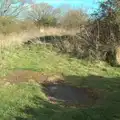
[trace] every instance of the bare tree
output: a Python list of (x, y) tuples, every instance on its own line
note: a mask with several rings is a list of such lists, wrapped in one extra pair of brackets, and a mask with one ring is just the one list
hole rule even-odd
[(72, 10), (72, 9), (68, 11), (63, 17), (61, 21), (61, 23), (64, 27), (69, 28), (78, 28), (86, 22), (88, 18), (86, 14), (81, 10)]
[(42, 23), (42, 25), (49, 24), (56, 24), (57, 20), (59, 17), (60, 13), (60, 9), (59, 8), (57, 9), (53, 8), (52, 6), (47, 3), (39, 3), (41, 4), (37, 4), (33, 5), (33, 6), (29, 12), (28, 15), (28, 19), (29, 19), (33, 20), (35, 24), (36, 24), (39, 28)]

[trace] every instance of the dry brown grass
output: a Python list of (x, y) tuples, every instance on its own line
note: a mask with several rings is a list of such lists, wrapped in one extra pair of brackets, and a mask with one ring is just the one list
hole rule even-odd
[(72, 30), (66, 30), (62, 28), (50, 27), (41, 27), (41, 29), (36, 28), (30, 29), (32, 30), (28, 30), (18, 33), (13, 33), (6, 35), (0, 34), (0, 47), (2, 48), (10, 46), (22, 45), (22, 43), (27, 41), (28, 40), (39, 37), (44, 36), (50, 36), (48, 35), (53, 36), (59, 35), (57, 36), (65, 35), (69, 35), (74, 34), (72, 35), (76, 34), (76, 30), (70, 29)]

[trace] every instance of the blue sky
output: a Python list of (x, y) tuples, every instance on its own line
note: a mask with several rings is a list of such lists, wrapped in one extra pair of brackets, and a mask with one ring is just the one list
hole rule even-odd
[(91, 13), (94, 9), (98, 7), (98, 4), (96, 4), (100, 1), (105, 1), (103, 0), (36, 0), (37, 3), (44, 2), (46, 2), (54, 6), (54, 7), (58, 7), (62, 5), (63, 4), (67, 4), (71, 6), (73, 8), (81, 8), (85, 10), (89, 13)]

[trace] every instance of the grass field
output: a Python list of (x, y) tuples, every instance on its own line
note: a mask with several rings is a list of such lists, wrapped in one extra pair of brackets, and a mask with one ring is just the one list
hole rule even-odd
[(65, 80), (70, 83), (76, 86), (82, 87), (86, 87), (98, 89), (103, 91), (102, 96), (102, 100), (101, 104), (96, 105), (85, 108), (64, 108), (56, 104), (48, 103), (48, 99), (42, 91), (42, 87), (36, 83), (23, 83), (15, 85), (7, 85), (9, 86), (2, 85), (0, 88), (0, 120), (67, 120), (65, 119), (72, 120), (120, 120), (120, 68), (114, 68), (103, 62), (97, 61), (92, 63), (74, 58), (67, 55), (59, 54), (51, 48), (47, 48), (43, 46), (32, 46), (31, 48), (27, 47), (21, 47), (7, 48), (2, 50), (0, 54), (1, 58), (0, 63), (0, 76), (6, 76), (8, 73), (17, 69), (25, 70), (29, 70), (47, 73), (63, 73), (66, 79)]

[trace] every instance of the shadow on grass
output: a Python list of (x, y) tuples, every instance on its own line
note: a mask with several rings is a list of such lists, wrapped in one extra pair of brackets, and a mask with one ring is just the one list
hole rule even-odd
[(71, 75), (73, 76), (65, 76), (65, 79), (67, 82), (79, 87), (88, 87), (93, 88), (104, 89), (109, 90), (109, 89), (113, 90), (113, 88), (115, 89), (120, 87), (120, 79), (119, 77), (113, 78), (106, 77), (93, 75), (85, 76), (86, 77), (82, 76), (84, 77), (77, 76)]
[(87, 77), (73, 76), (66, 76), (65, 78), (67, 82), (73, 84), (71, 85), (76, 85), (80, 87), (96, 88), (97, 89), (103, 90), (104, 97), (102, 100), (101, 104), (95, 105), (89, 107), (73, 108), (68, 106), (66, 107), (62, 107), (61, 105), (57, 104), (50, 103), (49, 101), (46, 101), (42, 99), (38, 96), (34, 96), (32, 100), (34, 104), (34, 106), (28, 105), (30, 106), (25, 106), (25, 108), (20, 109), (20, 112), (26, 115), (26, 117), (18, 116), (17, 115), (16, 120), (67, 120), (65, 119), (72, 120), (116, 120), (120, 119), (120, 78), (106, 78), (101, 76), (97, 76), (91, 75)]

